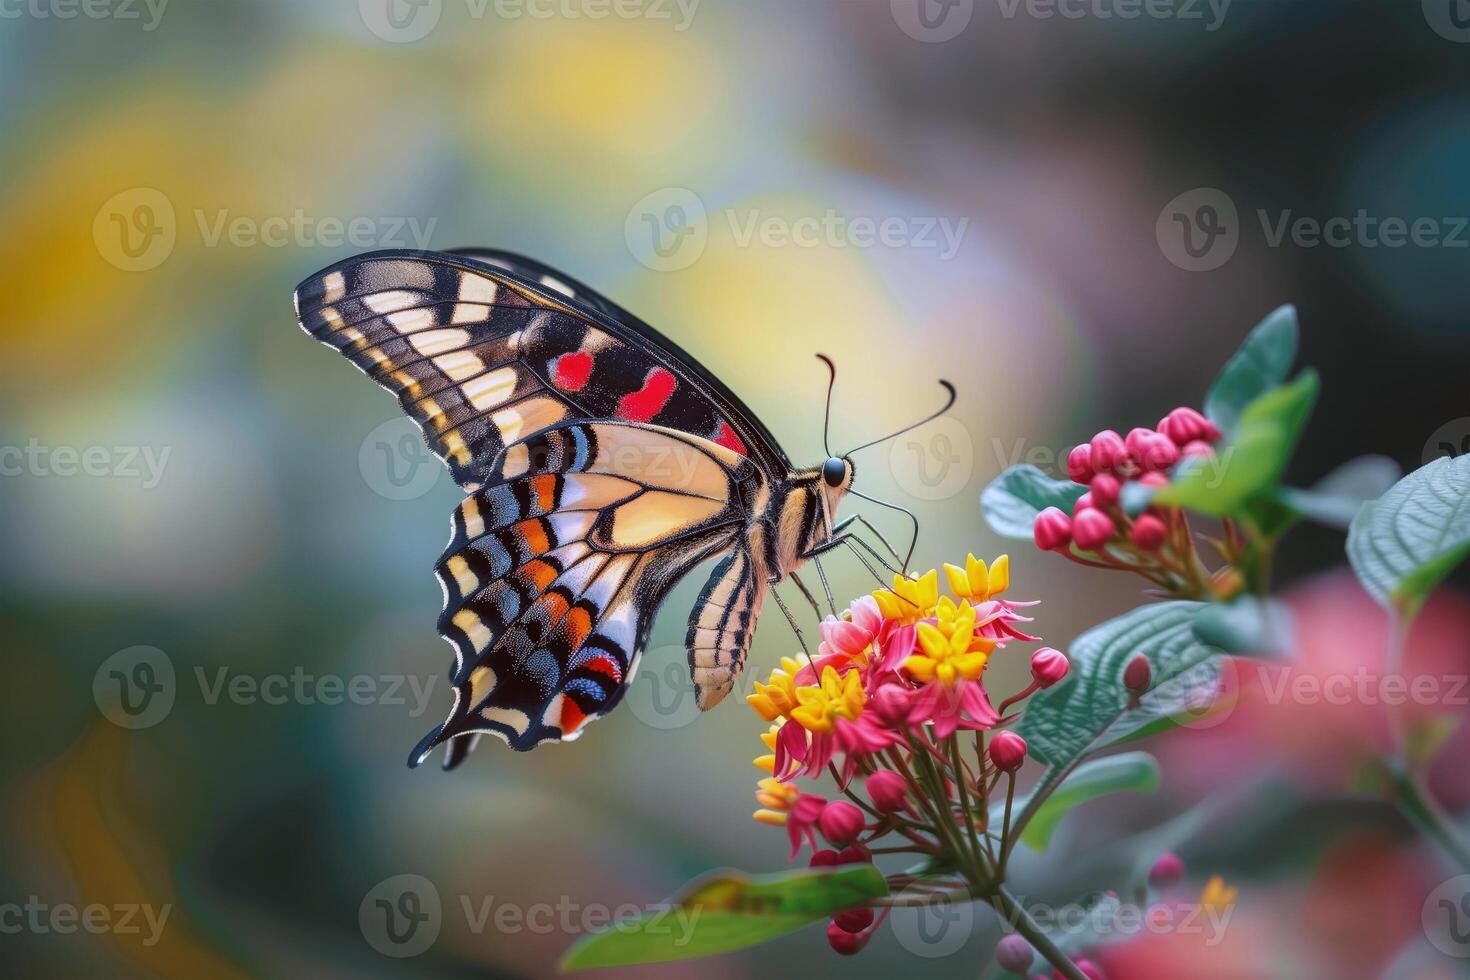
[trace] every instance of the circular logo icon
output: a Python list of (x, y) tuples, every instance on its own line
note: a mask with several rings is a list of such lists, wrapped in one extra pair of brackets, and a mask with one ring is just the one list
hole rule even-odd
[(1422, 0), (1423, 14), (1430, 27), (1440, 36), (1453, 42), (1462, 43), (1470, 42), (1470, 0)]
[(422, 39), (432, 32), (439, 20), (442, 10), (442, 0), (358, 0), (360, 16), (366, 27), (380, 39), (395, 43), (411, 43)]
[(658, 661), (657, 667), (651, 663), (636, 673), (625, 692), (624, 700), (636, 717), (651, 728), (662, 730), (680, 729), (692, 723), (701, 713), (696, 703), (695, 693), (683, 647), (667, 646), (643, 653), (644, 658), (652, 656)]
[(974, 13), (974, 0), (890, 0), (891, 13), (895, 22), (904, 33), (916, 40), (928, 43), (938, 43), (950, 40), (962, 33), (971, 21)]
[(911, 887), (899, 893), (899, 904), (892, 908), (888, 920), (898, 942), (911, 953), (921, 958), (932, 959), (952, 955), (964, 946), (974, 930), (974, 904), (967, 899), (955, 900)]
[(442, 465), (437, 457), (429, 450), (417, 425), (408, 417), (400, 416), (376, 426), (362, 441), (359, 452), (359, 470), (366, 484), (377, 494), (391, 500), (410, 500), (423, 496), (435, 486), (442, 471)]
[(684, 188), (665, 188), (646, 195), (630, 209), (625, 222), (625, 241), (633, 257), (646, 267), (660, 272), (676, 271), (690, 267), (703, 254), (708, 238), (708, 223), (706, 210), (701, 199), (693, 192)]
[(936, 501), (951, 498), (965, 489), (972, 475), (974, 460), (974, 447), (968, 428), (955, 417), (942, 416), (912, 432), (901, 435), (892, 441), (889, 451), (890, 470), (895, 480), (903, 490), (912, 496), (925, 501)]
[(169, 657), (160, 649), (150, 646), (134, 646), (116, 652), (103, 661), (94, 675), (93, 686), (94, 700), (103, 716), (119, 727), (136, 730), (152, 727), (165, 719), (172, 709), (176, 695), (176, 681), (174, 667)]
[(1442, 883), (1429, 894), (1421, 908), (1421, 922), (1427, 939), (1438, 950), (1448, 956), (1459, 958), (1470, 958), (1470, 873), (1454, 877)]
[(359, 925), (363, 936), (370, 946), (381, 954), (396, 958), (417, 956), (429, 949), (437, 939), (442, 925), (442, 907), (440, 897), (433, 883), (423, 876), (414, 874), (401, 874), (382, 880), (366, 894), (359, 908)]
[(1237, 210), (1232, 199), (1223, 191), (1213, 188), (1197, 188), (1177, 196), (1164, 207), (1156, 221), (1156, 239), (1163, 254), (1174, 265), (1187, 271), (1202, 272), (1220, 268), (1233, 256), (1241, 237)]
[(130, 272), (146, 271), (155, 268), (168, 258), (174, 247), (177, 235), (176, 219), (171, 201), (161, 192), (153, 188), (139, 187), (121, 192), (108, 199), (99, 209), (94, 218), (93, 229), (94, 243), (103, 258), (118, 269)]
[(1460, 417), (1444, 424), (1432, 434), (1425, 444), (1422, 461), (1426, 464), (1437, 458), (1445, 456), (1453, 458), (1470, 453), (1470, 417)]
[(1239, 670), (1234, 657), (1222, 655), (1196, 665), (1173, 678), (1169, 683), (1177, 689), (1170, 694), (1182, 702), (1181, 708), (1173, 719), (1182, 727), (1199, 730), (1217, 727), (1230, 718), (1239, 702), (1240, 694)]

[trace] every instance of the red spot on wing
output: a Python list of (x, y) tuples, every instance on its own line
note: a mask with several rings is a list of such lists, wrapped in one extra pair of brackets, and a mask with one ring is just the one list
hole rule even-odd
[(557, 358), (553, 373), (554, 383), (565, 391), (580, 391), (586, 384), (594, 364), (594, 360), (591, 354), (580, 351), (561, 355)]
[(559, 726), (564, 736), (574, 734), (585, 721), (585, 714), (575, 702), (569, 697), (564, 697), (561, 709)]
[(673, 375), (664, 369), (656, 368), (649, 373), (642, 388), (621, 398), (617, 413), (618, 417), (637, 422), (648, 422), (664, 408), (676, 387), (676, 381)]
[(621, 680), (622, 673), (617, 663), (607, 656), (598, 656), (589, 659), (580, 666), (584, 669), (603, 674), (612, 679), (615, 683)]
[(714, 441), (720, 445), (743, 456), (748, 455), (747, 450), (743, 442), (725, 421), (721, 421), (718, 433)]

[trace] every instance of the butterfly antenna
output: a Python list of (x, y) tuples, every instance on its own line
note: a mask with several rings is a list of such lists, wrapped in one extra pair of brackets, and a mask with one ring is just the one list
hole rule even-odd
[(902, 513), (908, 517), (913, 526), (913, 533), (910, 546), (905, 556), (903, 564), (903, 574), (908, 576), (908, 570), (917, 542), (919, 531), (919, 521), (916, 515), (908, 508), (864, 494), (854, 489), (849, 489), (848, 493), (854, 496)]
[(816, 357), (825, 363), (829, 370), (830, 374), (826, 398), (826, 405), (824, 413), (823, 438), (824, 450), (829, 458), (832, 457), (828, 436), (833, 390), (835, 386), (835, 378), (836, 372), (835, 363), (825, 354), (817, 353)]
[(900, 429), (890, 434), (859, 445), (845, 454), (849, 456), (858, 451), (899, 436), (920, 426), (944, 414), (955, 402), (957, 395), (955, 387), (948, 380), (940, 379), (939, 383), (947, 391), (947, 399), (944, 405), (936, 411), (922, 419)]

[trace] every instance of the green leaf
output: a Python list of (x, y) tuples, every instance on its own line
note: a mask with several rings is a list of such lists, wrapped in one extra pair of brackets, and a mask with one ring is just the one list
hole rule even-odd
[(1243, 595), (1228, 603), (1213, 603), (1200, 610), (1192, 624), (1196, 639), (1227, 654), (1283, 654), (1293, 649), (1290, 609), (1278, 601)]
[(606, 931), (584, 936), (568, 950), (559, 966), (566, 971), (673, 961), (722, 953), (767, 941), (848, 908), (866, 904), (887, 894), (886, 879), (874, 866), (866, 864), (753, 877), (731, 870), (715, 872), (691, 882), (684, 892), (657, 911), (617, 922)]
[(1184, 507), (1212, 517), (1240, 514), (1246, 503), (1261, 495), (1275, 491), (1319, 392), (1316, 373), (1308, 369), (1290, 384), (1272, 390), (1253, 401), (1241, 415), (1234, 437), (1213, 458), (1191, 460), (1181, 467), (1170, 485), (1160, 489), (1153, 499), (1158, 504)]
[[(1069, 647), (1070, 672), (1062, 682), (1031, 697), (1019, 729), (1035, 758), (1054, 767), (1069, 767), (1086, 755), (1112, 744), (1163, 718), (1172, 717), (1195, 708), (1201, 684), (1211, 670), (1218, 677), (1218, 665), (1211, 664), (1220, 651), (1199, 642), (1193, 631), (1193, 622), (1203, 603), (1175, 601), (1142, 606), (1085, 632)], [(1122, 678), (1125, 664), (1138, 652), (1150, 659), (1153, 686), (1138, 706), (1130, 709)]]
[(1280, 502), (1298, 514), (1330, 527), (1346, 530), (1364, 502), (1380, 497), (1404, 474), (1395, 460), (1379, 455), (1368, 455), (1353, 459), (1341, 465), (1309, 489), (1281, 488)]
[(1225, 365), (1208, 392), (1204, 405), (1204, 413), (1228, 435), (1234, 431), (1246, 406), (1285, 380), (1296, 357), (1298, 344), (1298, 328), (1295, 308), (1288, 305), (1280, 307), (1253, 329), (1236, 353)]
[(988, 485), (981, 495), (981, 507), (987, 523), (999, 534), (1007, 538), (1032, 539), (1035, 516), (1048, 507), (1056, 506), (1070, 515), (1073, 504), (1087, 489), (1069, 480), (1054, 480), (1029, 463), (1010, 467)]
[[(1154, 792), (1159, 787), (1160, 773), (1157, 761), (1147, 752), (1130, 752), (1090, 761), (1076, 767), (1038, 807), (1025, 828), (1021, 841), (1035, 851), (1044, 852), (1063, 816), (1078, 805), (1115, 792), (1128, 791)], [(992, 807), (992, 826), (1001, 826), (996, 821), (996, 813)]]
[(1403, 478), (1378, 500), (1364, 504), (1350, 526), (1346, 550), (1351, 564), (1364, 587), (1377, 601), (1405, 616), (1412, 616), (1432, 589), (1470, 554), (1470, 454), (1454, 457), (1439, 457)]

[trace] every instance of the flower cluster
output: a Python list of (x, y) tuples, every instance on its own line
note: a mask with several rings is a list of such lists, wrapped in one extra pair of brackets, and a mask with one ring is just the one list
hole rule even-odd
[[(1033, 530), (1036, 545), (1042, 550), (1057, 552), (1082, 565), (1131, 571), (1144, 576), (1170, 594), (1192, 598), (1231, 592), (1236, 586), (1228, 568), (1214, 576), (1199, 560), (1185, 514), (1178, 508), (1153, 505), (1134, 515), (1127, 513), (1122, 502), (1127, 484), (1134, 483), (1157, 490), (1169, 484), (1169, 473), (1184, 458), (1212, 458), (1221, 435), (1217, 426), (1194, 409), (1180, 406), (1163, 418), (1156, 429), (1134, 428), (1124, 438), (1111, 428), (1098, 433), (1087, 443), (1074, 447), (1067, 459), (1068, 478), (1089, 488), (1076, 499), (1070, 516), (1058, 507), (1048, 507), (1036, 517)], [(1238, 545), (1234, 530), (1227, 525), (1222, 555)]]
[[(944, 565), (948, 594), (941, 594), (939, 570), (915, 577), (895, 576), (892, 587), (865, 596), (820, 624), (822, 640), (815, 654), (801, 661), (785, 658), (746, 700), (771, 727), (761, 736), (767, 751), (753, 762), (768, 774), (758, 782), (756, 821), (787, 828), (793, 858), (807, 845), (813, 866), (872, 861), (875, 842), (886, 839), (882, 854), (907, 851), (946, 861), (964, 874), (957, 887), (969, 889), (998, 879), (1008, 854), (1006, 828), (990, 826), (988, 799), (1004, 778), (1008, 797), (1027, 751), (1023, 739), (1008, 728), (1020, 715), (1006, 711), (1031, 693), (1061, 681), (1069, 668), (1064, 654), (1046, 647), (1033, 652), (1031, 685), (994, 707), (983, 679), (992, 656), (1012, 642), (1038, 642), (1021, 628), (1031, 620), (1020, 611), (1036, 603), (1002, 598), (1011, 585), (1009, 559), (1003, 555), (988, 565), (970, 554), (963, 566)], [(859, 952), (881, 920), (869, 908), (836, 915), (828, 929), (830, 944), (840, 953)], [(797, 781), (830, 775), (842, 797), (834, 800), (797, 786)], [(895, 891), (914, 883), (913, 875), (889, 878)]]

